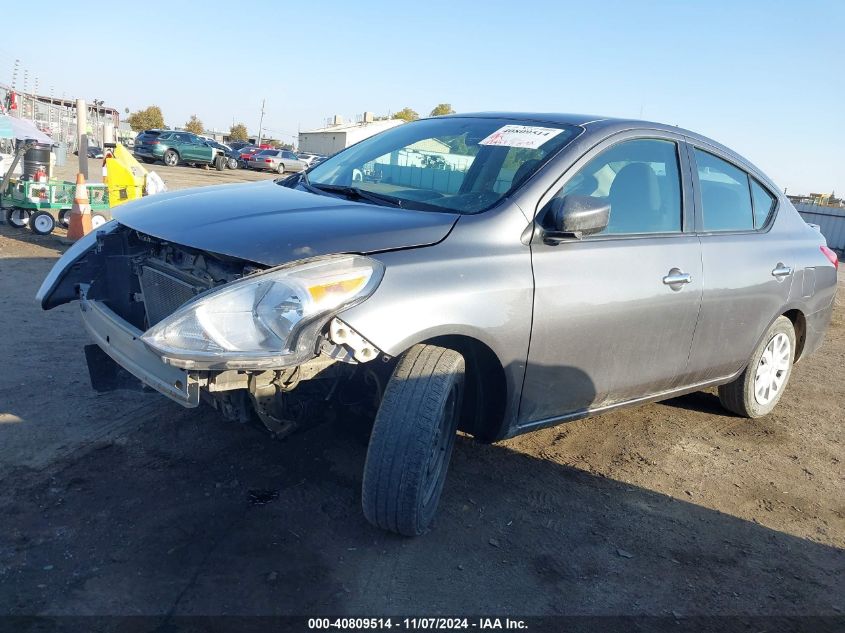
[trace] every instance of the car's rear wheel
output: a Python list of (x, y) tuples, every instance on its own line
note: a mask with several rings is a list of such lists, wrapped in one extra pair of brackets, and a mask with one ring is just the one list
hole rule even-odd
[(793, 324), (788, 318), (781, 316), (774, 322), (753, 352), (746, 368), (734, 381), (719, 387), (719, 398), (723, 407), (741, 416), (755, 418), (766, 415), (772, 411), (779, 401), (791, 375), (796, 349), (796, 339)]
[(179, 157), (177, 152), (171, 149), (169, 149), (164, 153), (163, 157), (163, 161), (166, 166), (176, 166), (179, 161)]
[(227, 165), (229, 169), (234, 170), (238, 168), (238, 160), (235, 158), (228, 158)]
[(286, 170), (284, 163), (280, 163), (277, 168), (277, 172), (280, 174), (283, 174)]
[(362, 506), (366, 518), (377, 527), (408, 536), (418, 535), (425, 531), (433, 520), (445, 480), (454, 444), (462, 402), (464, 383), (464, 357), (456, 351), (433, 345), (418, 344), (407, 351), (399, 361), (387, 385), (371, 434), (362, 484)]
[(6, 223), (15, 228), (22, 228), (26, 227), (30, 219), (30, 211), (25, 209), (17, 208), (12, 208), (6, 209), (5, 218)]
[(52, 215), (44, 210), (33, 213), (29, 220), (29, 227), (32, 232), (38, 235), (49, 235), (55, 228), (56, 222)]

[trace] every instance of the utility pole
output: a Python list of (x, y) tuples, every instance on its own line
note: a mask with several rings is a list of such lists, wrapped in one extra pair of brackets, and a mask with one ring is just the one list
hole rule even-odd
[(265, 99), (262, 99), (262, 103), (260, 120), (259, 125), (257, 141), (257, 145), (261, 146), (263, 119), (265, 112)]
[(82, 173), (86, 180), (88, 179), (88, 162), (87, 151), (88, 147), (87, 130), (87, 106), (85, 100), (79, 99), (76, 102), (77, 134), (77, 143), (79, 163), (79, 172)]

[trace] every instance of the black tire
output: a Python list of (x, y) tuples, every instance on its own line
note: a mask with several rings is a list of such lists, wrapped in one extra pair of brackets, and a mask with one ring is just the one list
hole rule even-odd
[(227, 167), (232, 170), (235, 170), (239, 168), (238, 160), (234, 158), (228, 158), (227, 163)]
[(280, 163), (278, 167), (277, 168), (277, 173), (282, 174), (284, 174), (286, 170), (284, 163)]
[(64, 228), (68, 228), (70, 219), (70, 209), (63, 209), (58, 212), (58, 224)]
[(5, 210), (5, 219), (6, 223), (14, 228), (22, 229), (28, 225), (31, 214), (30, 210), (13, 207)]
[(223, 171), (226, 169), (227, 159), (223, 156), (219, 155), (214, 158), (214, 167), (219, 171)]
[(177, 152), (169, 148), (163, 155), (163, 161), (166, 166), (177, 166), (179, 162), (179, 156)]
[(29, 221), (29, 228), (34, 234), (41, 235), (49, 235), (55, 229), (56, 223), (55, 218), (49, 213), (45, 211), (37, 211), (30, 216)]
[(433, 520), (442, 490), (453, 448), (461, 409), (464, 382), (465, 364), (462, 355), (453, 350), (432, 345), (418, 344), (402, 355), (388, 383), (372, 429), (362, 483), (362, 504), (365, 517), (375, 526), (407, 536), (415, 536), (424, 532)]
[[(796, 346), (796, 339), (793, 324), (788, 318), (781, 315), (770, 327), (752, 354), (745, 370), (733, 381), (718, 388), (719, 399), (724, 408), (743, 417), (756, 418), (764, 416), (771, 412), (779, 401), (788, 384), (794, 362)], [(755, 384), (758, 372), (767, 363), (760, 363), (768, 348), (780, 334), (785, 335), (789, 341), (788, 364), (781, 372), (785, 372), (780, 387), (768, 401), (764, 402), (759, 401), (755, 389)]]

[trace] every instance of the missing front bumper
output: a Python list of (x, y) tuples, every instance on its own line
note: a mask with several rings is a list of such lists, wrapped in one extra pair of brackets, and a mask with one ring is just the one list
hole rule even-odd
[[(144, 384), (186, 407), (197, 407), (200, 400), (200, 389), (204, 381), (195, 373), (166, 364), (141, 341), (142, 332), (123, 319), (101, 302), (87, 299), (83, 297), (80, 301), (83, 322), (90, 335), (99, 348), (119, 365), (137, 378)], [(106, 387), (110, 384), (102, 380), (103, 368), (99, 367), (96, 355), (88, 355), (92, 384), (96, 386)], [(120, 388), (120, 381), (112, 382), (110, 388)]]

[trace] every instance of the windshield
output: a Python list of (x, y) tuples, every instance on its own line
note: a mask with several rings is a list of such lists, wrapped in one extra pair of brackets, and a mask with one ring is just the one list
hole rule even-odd
[(324, 191), (333, 195), (351, 193), (356, 197), (410, 208), (450, 211), (471, 214), (488, 209), (523, 183), (552, 156), (570, 142), (580, 128), (563, 124), (498, 118), (443, 117), (423, 120), (401, 125), (360, 142), (322, 162), (307, 173), (307, 182), (295, 181), (311, 191)]

